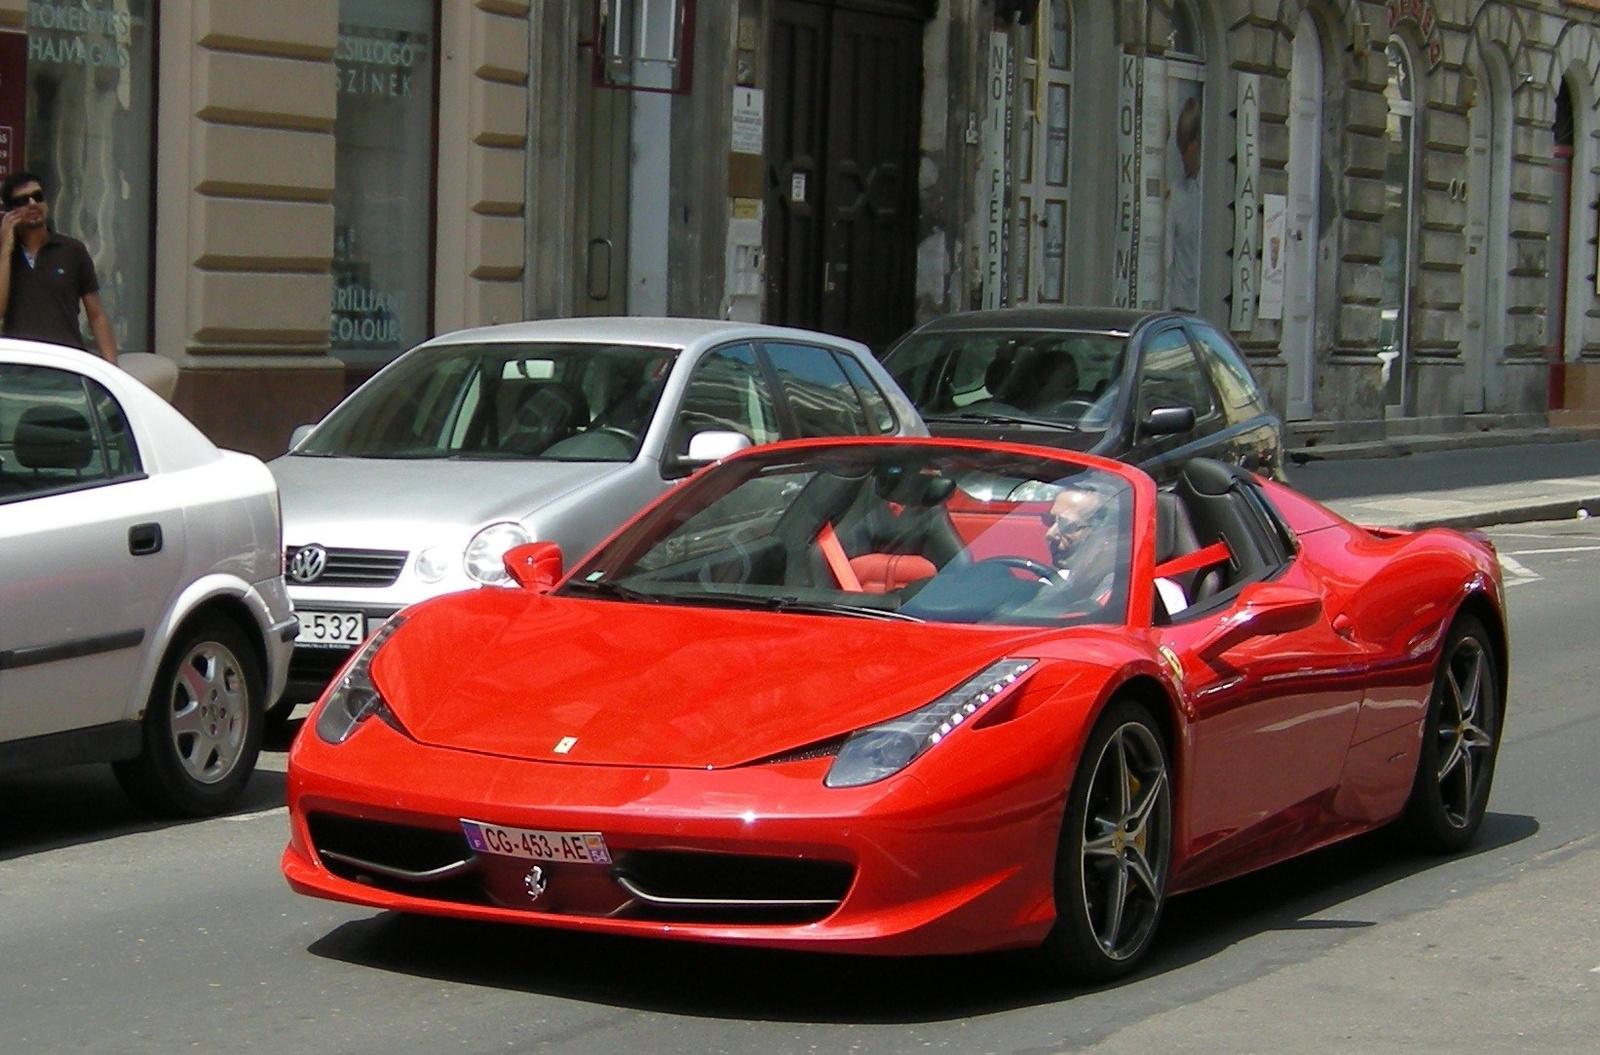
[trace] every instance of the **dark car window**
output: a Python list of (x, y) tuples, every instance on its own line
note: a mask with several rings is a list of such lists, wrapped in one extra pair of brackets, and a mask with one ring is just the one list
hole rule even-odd
[(896, 419), (887, 399), (872, 377), (859, 361), (849, 354), (835, 353), (836, 358), (855, 387), (875, 431), (880, 434), (892, 433), (896, 426)]
[(715, 349), (702, 358), (695, 366), (673, 427), (669, 448), (676, 455), (686, 455), (692, 435), (706, 431), (737, 431), (749, 437), (757, 445), (782, 439), (774, 398), (750, 344), (738, 344)]
[(1267, 410), (1243, 357), (1227, 339), (1208, 326), (1192, 324), (1193, 335), (1203, 350), (1202, 357), (1221, 397), (1229, 420), (1238, 421), (1267, 414)]
[(121, 406), (102, 385), (72, 372), (32, 366), (0, 365), (0, 501), (82, 489), (142, 476), (142, 470), (135, 445)]
[(1072, 424), (1084, 429), (1105, 429), (1122, 368), (1126, 339), (1121, 333), (1067, 330), (970, 331), (913, 335), (889, 353), (884, 364), (925, 416), (1007, 414)]
[(764, 347), (779, 378), (798, 427), (798, 436), (805, 438), (870, 434), (865, 410), (856, 391), (841, 366), (828, 350), (813, 346), (768, 341)]
[(1138, 381), (1138, 404), (1141, 417), (1156, 407), (1188, 406), (1194, 409), (1197, 420), (1206, 418), (1213, 410), (1209, 386), (1187, 337), (1181, 328), (1173, 327), (1153, 335), (1146, 343)]

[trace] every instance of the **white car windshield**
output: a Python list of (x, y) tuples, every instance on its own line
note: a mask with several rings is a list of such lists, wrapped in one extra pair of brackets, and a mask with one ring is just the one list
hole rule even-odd
[(423, 346), (405, 355), (362, 386), (324, 420), (292, 454), (308, 456), (401, 459), (474, 458), (628, 462), (636, 457), (676, 354), (675, 350), (640, 346), (575, 343), (492, 343), (488, 344)]
[(1049, 458), (935, 445), (874, 444), (848, 448), (782, 449), (739, 456), (702, 473), (576, 568), (560, 592), (640, 602), (754, 608), (955, 623), (1041, 625), (1124, 622), (1131, 571), (1133, 490), (1117, 473)]

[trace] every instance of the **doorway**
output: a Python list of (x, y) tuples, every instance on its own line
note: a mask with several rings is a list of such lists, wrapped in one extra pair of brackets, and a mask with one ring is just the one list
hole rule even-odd
[(1290, 101), (1286, 243), (1284, 247), (1284, 294), (1282, 332), (1282, 348), (1287, 370), (1287, 411), (1289, 420), (1309, 420), (1313, 415), (1313, 386), (1315, 373), (1314, 334), (1321, 230), (1319, 224), (1324, 75), (1322, 40), (1312, 15), (1302, 12), (1294, 36), (1290, 83)]
[(914, 314), (918, 137), (921, 124), (922, 18), (910, 10), (903, 16), (854, 9), (850, 4), (779, 0), (773, 13), (771, 87), (768, 103), (766, 240), (766, 320), (856, 338), (879, 352), (912, 325)]

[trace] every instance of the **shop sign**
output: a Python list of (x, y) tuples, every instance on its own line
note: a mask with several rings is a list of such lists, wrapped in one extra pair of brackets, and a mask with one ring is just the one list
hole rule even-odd
[(984, 121), (982, 137), (984, 181), (987, 186), (982, 220), (983, 244), (980, 255), (982, 308), (998, 308), (1008, 304), (1007, 286), (1009, 231), (1007, 192), (1010, 186), (1011, 103), (1015, 77), (1009, 33), (993, 31), (990, 35)]
[(1234, 216), (1230, 329), (1236, 332), (1250, 331), (1254, 325), (1258, 292), (1260, 236), (1260, 77), (1254, 74), (1241, 74), (1238, 79)]
[(1414, 26), (1422, 38), (1430, 69), (1437, 67), (1442, 60), (1442, 36), (1439, 26), (1439, 18), (1434, 0), (1387, 0), (1388, 23), (1391, 30), (1402, 24), (1408, 23)]

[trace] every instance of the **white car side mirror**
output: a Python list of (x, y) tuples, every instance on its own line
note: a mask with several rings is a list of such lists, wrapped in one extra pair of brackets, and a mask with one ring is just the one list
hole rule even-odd
[(697, 464), (709, 464), (753, 445), (749, 437), (739, 432), (714, 430), (697, 433), (691, 437), (685, 461)]

